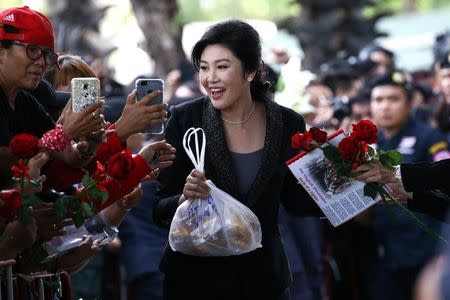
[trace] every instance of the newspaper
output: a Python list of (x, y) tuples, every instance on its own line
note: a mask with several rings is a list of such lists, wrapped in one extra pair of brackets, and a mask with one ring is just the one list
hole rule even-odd
[[(329, 161), (323, 154), (322, 150), (318, 148), (308, 153), (301, 153), (287, 162), (288, 167), (300, 183), (311, 196), (318, 205), (333, 226), (335, 227), (347, 221), (365, 210), (379, 201), (381, 196), (374, 200), (370, 197), (364, 195), (364, 187), (365, 183), (349, 178), (338, 178)], [(340, 140), (347, 135), (341, 130), (331, 136), (330, 143), (337, 146)]]

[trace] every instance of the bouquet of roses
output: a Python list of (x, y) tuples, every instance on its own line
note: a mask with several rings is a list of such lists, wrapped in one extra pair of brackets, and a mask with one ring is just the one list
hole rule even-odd
[[(120, 186), (120, 182), (126, 181), (135, 168), (131, 151), (126, 149), (113, 155), (103, 164), (97, 161), (92, 170), (86, 171), (74, 194), (67, 194), (51, 190), (47, 191), (55, 198), (55, 207), (58, 217), (63, 219), (69, 216), (73, 219), (75, 226), (80, 227), (85, 220), (110, 204), (108, 192), (105, 186)], [(22, 224), (29, 224), (31, 220), (32, 206), (42, 201), (34, 192), (27, 191), (27, 185), (40, 186), (43, 178), (32, 178), (29, 173), (29, 161), (40, 152), (50, 153), (63, 150), (68, 143), (61, 144), (53, 131), (39, 139), (31, 134), (19, 134), (13, 137), (10, 143), (10, 151), (19, 158), (17, 163), (11, 167), (16, 188), (0, 191), (0, 215), (6, 219), (10, 219), (17, 215)]]
[[(362, 120), (357, 123), (352, 125), (352, 131), (343, 138), (336, 146), (330, 143), (326, 132), (314, 127), (309, 130), (302, 133), (296, 133), (291, 138), (291, 146), (306, 153), (318, 148), (322, 150), (324, 155), (331, 165), (339, 178), (350, 178), (356, 175), (354, 170), (361, 165), (377, 162), (386, 168), (392, 169), (402, 163), (403, 157), (398, 151), (394, 150), (376, 152), (374, 148), (369, 145), (374, 144), (378, 141), (377, 128), (370, 120)], [(389, 199), (400, 206), (404, 212), (408, 214), (426, 231), (442, 240), (444, 239), (421, 221), (395, 198), (391, 195), (388, 187), (382, 184), (373, 182), (364, 184), (364, 196), (368, 196), (375, 200), (379, 195), (386, 204)], [(343, 133), (342, 129), (335, 134)]]
[[(328, 159), (339, 176), (351, 177), (354, 175), (353, 170), (363, 164), (369, 163), (375, 160), (379, 161), (384, 167), (391, 168), (400, 164), (403, 160), (402, 156), (398, 151), (394, 150), (376, 152), (374, 148), (370, 145), (378, 142), (377, 127), (369, 120), (364, 120), (352, 125), (352, 132), (340, 141), (337, 147), (328, 142), (327, 133), (319, 129), (314, 127), (303, 133), (297, 133), (292, 136), (291, 144), (293, 148), (309, 152), (319, 147), (322, 149), (324, 156)], [(386, 190), (382, 185), (375, 183), (367, 183), (364, 188), (364, 195), (375, 199), (379, 194), (383, 200), (387, 200), (390, 196)]]

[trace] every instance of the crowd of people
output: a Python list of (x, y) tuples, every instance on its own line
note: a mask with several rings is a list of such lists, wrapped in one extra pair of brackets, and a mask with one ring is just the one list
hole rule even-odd
[[(447, 212), (450, 196), (448, 180), (450, 154), (450, 34), (445, 34), (436, 39), (434, 64), (427, 70), (408, 72), (397, 69), (393, 52), (375, 43), (363, 47), (357, 56), (340, 54), (323, 65), (301, 94), (297, 111), (276, 102), (281, 75), (264, 63), (260, 36), (248, 23), (235, 19), (219, 22), (207, 29), (192, 49), (192, 61), (179, 62), (180, 67), (167, 75), (163, 104), (150, 104), (162, 91), (154, 91), (137, 102), (135, 87), (124, 87), (115, 81), (101, 59), (81, 58), (74, 53), (57, 55), (52, 25), (47, 17), (27, 7), (18, 7), (0, 11), (0, 189), (3, 193), (15, 189), (22, 195), (35, 195), (44, 200), (32, 205), (30, 223), (25, 225), (16, 217), (0, 219), (3, 230), (0, 248), (0, 267), (14, 266), (15, 273), (71, 276), (72, 283), (66, 285), (76, 299), (119, 299), (120, 286), (125, 285), (128, 299), (296, 299), (300, 300), (339, 299), (447, 299), (450, 295), (450, 249), (420, 227), (396, 205), (377, 204), (337, 228), (331, 227), (314, 201), (289, 171), (285, 162), (297, 154), (290, 144), (291, 135), (316, 126), (331, 133), (341, 128), (349, 130), (356, 121), (371, 119), (378, 127), (377, 151), (398, 150), (405, 161), (399, 168), (389, 169), (375, 163), (358, 167), (355, 171), (356, 180), (383, 183), (428, 227), (450, 239)], [(168, 230), (177, 208), (190, 199), (210, 197), (207, 180), (250, 208), (261, 224), (263, 246), (243, 255), (199, 257), (175, 251), (167, 244)], [(97, 166), (122, 153), (134, 153), (118, 169), (128, 175), (104, 185), (109, 199), (96, 210), (107, 222), (119, 228), (119, 236), (104, 247), (87, 235), (78, 247), (45, 264), (35, 261), (35, 247), (65, 234), (65, 228), (73, 224), (71, 216), (61, 218), (52, 200), (55, 192), (76, 193), (85, 173), (96, 177)], [(52, 149), (45, 149), (29, 159), (23, 184), (19, 184), (12, 171), (19, 158), (11, 150), (10, 141), (23, 132), (37, 137), (58, 136)], [(70, 97), (70, 81), (81, 76), (100, 79), (102, 99), (79, 112), (73, 112)], [(183, 148), (183, 135), (191, 127), (203, 128), (207, 141), (204, 172), (195, 169)], [(167, 126), (163, 136), (147, 136), (144, 129), (163, 123)], [(25, 300), (36, 291), (26, 283), (21, 296)], [(289, 64), (290, 57), (276, 49), (281, 64)], [(61, 291), (52, 291), (51, 299), (60, 299)], [(152, 78), (148, 73), (137, 78)], [(134, 166), (126, 172), (128, 162)]]

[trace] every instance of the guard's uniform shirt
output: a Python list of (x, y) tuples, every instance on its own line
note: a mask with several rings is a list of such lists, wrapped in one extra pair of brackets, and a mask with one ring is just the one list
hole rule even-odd
[[(395, 205), (389, 206), (393, 214), (390, 213), (389, 208), (380, 204), (376, 204), (374, 211), (374, 227), (378, 241), (382, 247), (381, 248), (382, 261), (387, 269), (394, 270), (421, 266), (429, 260), (434, 254), (438, 247), (436, 238), (425, 231), (410, 216), (405, 214), (401, 209)], [(439, 160), (450, 157), (449, 147), (445, 135), (437, 129), (432, 128), (425, 124), (412, 120), (393, 138), (388, 139), (384, 137), (382, 132), (379, 133), (379, 141), (377, 145), (377, 150), (398, 150), (403, 156), (404, 162), (408, 163), (415, 162), (430, 162)], [(418, 213), (414, 213), (419, 219), (436, 232), (440, 232), (442, 223), (428, 216)]]

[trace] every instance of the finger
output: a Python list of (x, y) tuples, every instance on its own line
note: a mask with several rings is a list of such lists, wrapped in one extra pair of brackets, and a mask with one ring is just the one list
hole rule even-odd
[(200, 193), (204, 194), (208, 194), (209, 192), (209, 186), (208, 186), (205, 184), (198, 184), (186, 183), (185, 187), (189, 190), (191, 191)]
[(147, 119), (154, 121), (156, 121), (164, 119), (167, 117), (167, 111), (163, 109), (159, 109), (161, 110), (152, 111), (146, 110), (146, 113)]
[(136, 94), (137, 90), (135, 88), (127, 97), (126, 104), (132, 104), (136, 103)]
[(127, 195), (123, 197), (123, 199), (124, 201), (133, 200), (138, 198), (142, 196), (143, 192), (143, 191), (140, 185), (139, 185), (131, 192)]
[(90, 236), (84, 236), (82, 241), (79, 246), (80, 247), (86, 247), (88, 244), (89, 248), (90, 248), (93, 242), (92, 237)]
[(198, 178), (203, 181), (206, 181), (207, 180), (203, 172), (200, 171), (196, 169), (195, 169), (191, 172), (191, 176), (192, 175), (197, 178)]
[(105, 101), (103, 100), (99, 100), (87, 107), (83, 112), (83, 114), (88, 115), (93, 114), (91, 113), (97, 110), (97, 109), (101, 109), (103, 106)]
[[(146, 95), (140, 100), (140, 104), (142, 105), (146, 105), (152, 100), (158, 96), (162, 94), (162, 92), (158, 90), (155, 90), (153, 91), (147, 95)], [(159, 106), (162, 104), (154, 104)], [(150, 105), (149, 107), (153, 106), (154, 105)]]
[(159, 157), (159, 161), (162, 162), (171, 161), (175, 159), (176, 158), (175, 154), (163, 154), (165, 155), (160, 155)]
[(353, 171), (358, 172), (363, 172), (367, 171), (371, 169), (368, 165), (364, 164), (363, 164), (359, 166)]
[(153, 142), (148, 145), (152, 150), (157, 151), (161, 151), (165, 149), (167, 144), (164, 140), (161, 141)]

